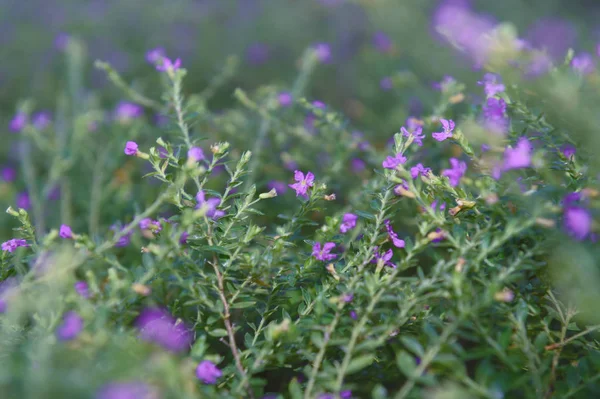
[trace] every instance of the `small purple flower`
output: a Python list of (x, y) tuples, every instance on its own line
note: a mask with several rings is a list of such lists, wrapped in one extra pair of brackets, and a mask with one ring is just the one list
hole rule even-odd
[(564, 227), (568, 234), (575, 239), (581, 241), (588, 237), (591, 232), (592, 220), (592, 215), (586, 208), (569, 205), (565, 207), (563, 215), (563, 221)]
[(396, 232), (392, 228), (390, 220), (389, 219), (385, 221), (385, 223), (386, 229), (389, 237), (392, 241), (393, 245), (398, 248), (404, 248), (405, 246), (405, 241), (400, 239), (399, 238)]
[(154, 231), (159, 232), (163, 229), (159, 221), (151, 219), (152, 218), (145, 218), (140, 221), (139, 226), (141, 230), (150, 230)]
[(340, 227), (340, 232), (344, 234), (350, 230), (355, 228), (358, 217), (357, 215), (350, 213), (346, 213), (343, 217), (342, 223)]
[(412, 179), (416, 179), (419, 175), (426, 176), (430, 173), (431, 173), (431, 169), (424, 166), (420, 163), (410, 169)]
[(394, 86), (393, 81), (390, 77), (385, 77), (380, 80), (380, 88), (386, 91), (387, 91), (391, 90)]
[(246, 58), (248, 62), (252, 65), (258, 66), (266, 63), (269, 59), (271, 51), (269, 45), (262, 43), (254, 43), (249, 46), (246, 50)]
[(41, 131), (45, 129), (50, 125), (51, 121), (51, 115), (50, 113), (46, 111), (42, 111), (33, 115), (32, 120), (33, 125), (36, 129)]
[(351, 293), (347, 293), (342, 296), (342, 301), (345, 303), (349, 303), (353, 301), (354, 295)]
[(329, 253), (335, 248), (335, 243), (331, 242), (325, 243), (321, 248), (321, 243), (317, 242), (313, 245), (312, 253), (312, 257), (313, 255), (317, 260), (322, 261), (328, 261), (336, 258), (337, 255)]
[(208, 360), (204, 360), (198, 364), (196, 370), (196, 374), (197, 378), (205, 384), (215, 384), (222, 375), (222, 371), (218, 369), (215, 364)]
[(125, 154), (130, 156), (134, 156), (137, 154), (138, 150), (138, 145), (136, 142), (132, 141), (128, 141), (125, 146), (124, 151)]
[(143, 114), (143, 108), (136, 104), (130, 102), (122, 101), (116, 107), (114, 112), (114, 116), (116, 120), (122, 123), (125, 123), (137, 118), (141, 117)]
[(278, 101), (280, 106), (283, 107), (289, 107), (293, 102), (293, 96), (288, 92), (282, 92), (278, 94)]
[(203, 151), (202, 148), (198, 147), (191, 147), (187, 154), (188, 158), (195, 162), (197, 162), (202, 161), (206, 159)]
[(178, 57), (175, 61), (173, 61), (167, 57), (163, 57), (161, 63), (156, 66), (157, 71), (165, 72), (174, 71), (178, 70), (181, 66), (181, 61)]
[(326, 108), (326, 104), (321, 101), (316, 100), (312, 102), (312, 106), (318, 109), (324, 109)]
[(483, 85), (485, 93), (487, 97), (491, 97), (497, 94), (505, 91), (505, 85), (501, 83), (503, 82), (500, 76), (496, 74), (492, 73), (485, 73), (483, 80), (478, 82), (479, 85)]
[(77, 337), (83, 329), (83, 320), (77, 313), (73, 311), (69, 311), (64, 315), (62, 324), (58, 328), (56, 333), (59, 340), (64, 341), (69, 341)]
[(327, 43), (319, 43), (314, 46), (314, 50), (316, 54), (318, 60), (322, 63), (329, 63), (331, 60), (331, 48), (329, 44)]
[(21, 239), (12, 239), (2, 243), (1, 247), (3, 251), (13, 252), (16, 248), (21, 247), (27, 247), (29, 246), (26, 241), (27, 240)]
[(446, 74), (440, 82), (434, 82), (432, 85), (433, 88), (440, 91), (444, 92), (445, 91), (449, 88), (449, 86), (457, 82), (456, 81), (452, 76), (447, 75)]
[[(130, 231), (128, 233), (118, 239), (119, 240), (115, 243), (115, 247), (124, 247), (128, 246), (131, 240), (131, 236), (134, 232)], [(120, 230), (122, 230), (126, 227), (124, 226), (120, 228), (114, 224), (111, 228), (115, 233)]]
[(394, 193), (399, 196), (403, 195), (403, 191), (409, 191), (409, 186), (408, 184), (404, 179), (401, 184), (397, 185), (394, 189)]
[(158, 63), (165, 57), (166, 53), (164, 49), (165, 48), (159, 47), (154, 49), (150, 50), (146, 53), (146, 60), (150, 63), (155, 65)]
[(509, 119), (506, 115), (506, 103), (504, 99), (491, 97), (487, 99), (486, 104), (482, 107), (484, 123), (485, 127), (494, 133), (499, 134), (503, 134), (507, 132), (509, 123)]
[(10, 131), (14, 132), (15, 133), (21, 132), (26, 125), (27, 123), (27, 116), (24, 112), (20, 111), (19, 112), (18, 111), (10, 122), (9, 127)]
[(502, 169), (505, 171), (513, 169), (526, 168), (531, 165), (531, 155), (532, 147), (529, 141), (526, 137), (521, 137), (518, 141), (515, 148), (507, 147), (504, 153), (504, 161)]
[(307, 192), (309, 187), (313, 187), (314, 183), (314, 175), (311, 171), (307, 172), (305, 177), (304, 173), (298, 170), (295, 170), (294, 175), (294, 179), (296, 183), (288, 185), (288, 186), (296, 191), (296, 196), (307, 196)]
[(349, 314), (350, 316), (353, 320), (357, 320), (358, 317), (356, 311), (352, 310), (351, 310)]
[(12, 167), (6, 167), (2, 168), (1, 172), (0, 170), (0, 175), (3, 180), (7, 182), (13, 182), (16, 178), (17, 174), (16, 170)]
[(594, 72), (595, 68), (595, 63), (592, 55), (588, 53), (581, 53), (574, 57), (571, 62), (571, 66), (573, 70), (582, 75), (588, 75)]
[(441, 142), (442, 141), (446, 140), (448, 138), (452, 137), (452, 133), (455, 127), (455, 123), (452, 120), (440, 119), (440, 121), (443, 127), (444, 131), (442, 132), (436, 132), (432, 133), (432, 137), (436, 140)]
[(71, 227), (67, 225), (63, 224), (60, 226), (59, 235), (62, 238), (68, 239), (72, 239), (73, 237), (73, 233)]
[(340, 398), (343, 399), (351, 399), (352, 397), (352, 391), (350, 390), (340, 391)]
[(401, 127), (401, 132), (403, 136), (408, 138), (412, 136), (415, 143), (420, 146), (423, 146), (423, 139), (425, 138), (425, 134), (422, 134), (422, 127), (420, 126), (416, 126), (412, 129), (412, 133), (403, 127)]
[(16, 202), (16, 204), (18, 208), (22, 208), (26, 210), (30, 208), (31, 206), (31, 202), (29, 194), (26, 192), (22, 192), (17, 195)]
[(444, 211), (446, 208), (446, 204), (445, 202), (441, 204), (438, 207), (438, 201), (436, 200), (434, 200), (431, 204), (430, 206), (432, 210), (437, 211), (435, 210)]
[(180, 235), (179, 242), (182, 245), (187, 244), (187, 240), (189, 236), (189, 234), (188, 232), (184, 232)]
[(393, 49), (393, 43), (388, 35), (381, 31), (376, 31), (373, 35), (372, 41), (375, 48), (379, 51), (383, 53), (390, 53)]
[(86, 299), (90, 297), (89, 287), (86, 281), (77, 281), (74, 285), (75, 290), (81, 297), (86, 298)]
[(567, 144), (566, 144), (561, 147), (561, 151), (564, 156), (569, 159), (575, 155), (576, 153), (576, 149), (573, 145)]
[(371, 263), (375, 263), (378, 264), (380, 263), (386, 266), (391, 267), (395, 269), (397, 266), (393, 263), (391, 261), (392, 256), (393, 258), (393, 253), (392, 249), (390, 249), (384, 253), (379, 251), (378, 247), (374, 247), (374, 257), (371, 261)]
[(64, 32), (62, 32), (55, 36), (54, 43), (55, 48), (61, 51), (65, 51), (71, 39), (70, 35)]
[(450, 186), (454, 187), (458, 186), (462, 177), (463, 177), (466, 172), (467, 168), (466, 162), (459, 160), (455, 158), (450, 158), (451, 169), (446, 169), (442, 171), (442, 175), (448, 177), (450, 181)]
[(160, 399), (157, 391), (146, 383), (139, 381), (130, 381), (128, 382), (116, 382), (105, 385), (97, 392), (95, 399)]
[(534, 55), (526, 67), (526, 70), (524, 74), (524, 78), (533, 79), (539, 77), (547, 73), (552, 67), (552, 60), (547, 54), (538, 52), (534, 54)]
[(136, 320), (135, 325), (140, 331), (140, 338), (146, 341), (155, 343), (172, 352), (180, 352), (188, 349), (192, 341), (192, 334), (186, 327), (184, 323), (176, 321), (166, 310), (158, 308), (146, 308), (140, 314)]
[(359, 173), (363, 172), (366, 168), (366, 164), (365, 163), (362, 159), (358, 158), (353, 158), (351, 161), (351, 168), (354, 173)]
[(216, 220), (224, 216), (225, 212), (217, 209), (221, 202), (221, 198), (214, 198), (206, 199), (204, 191), (200, 190), (196, 195), (197, 205), (195, 209), (206, 208), (206, 216), (211, 219)]
[(285, 182), (276, 180), (271, 180), (267, 185), (268, 189), (271, 190), (275, 189), (275, 190), (278, 195), (282, 195), (283, 194), (288, 190), (288, 186)]
[(393, 157), (389, 156), (385, 157), (387, 158), (382, 162), (382, 166), (386, 169), (396, 169), (399, 165), (404, 164), (407, 160), (406, 156), (405, 158), (400, 152)]

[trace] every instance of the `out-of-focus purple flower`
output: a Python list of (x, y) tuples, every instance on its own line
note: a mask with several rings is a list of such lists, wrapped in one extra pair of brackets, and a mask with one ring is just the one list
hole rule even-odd
[(312, 249), (312, 254), (317, 260), (322, 261), (328, 261), (336, 258), (338, 255), (329, 253), (335, 248), (335, 243), (331, 242), (327, 242), (322, 247), (320, 242), (315, 242)]
[(397, 266), (393, 263), (391, 261), (392, 256), (393, 258), (393, 253), (392, 249), (390, 249), (384, 253), (383, 252), (379, 252), (379, 248), (375, 246), (374, 251), (374, 257), (371, 261), (371, 263), (381, 264), (395, 269)]
[(69, 311), (64, 315), (62, 324), (58, 328), (56, 332), (58, 339), (62, 341), (68, 341), (73, 339), (77, 337), (83, 329), (83, 320), (77, 313), (73, 311)]
[(404, 195), (404, 193), (409, 191), (409, 186), (408, 184), (404, 179), (401, 184), (397, 185), (394, 189), (394, 193), (399, 196)]
[(89, 286), (88, 286), (87, 282), (83, 281), (78, 281), (74, 284), (74, 288), (77, 293), (82, 297), (88, 299), (86, 298), (90, 298)]
[(282, 195), (283, 194), (288, 190), (288, 186), (285, 182), (276, 180), (271, 180), (267, 185), (267, 186), (269, 190), (273, 190), (274, 189), (278, 195)]
[[(134, 232), (130, 231), (129, 232), (118, 239), (114, 246), (117, 247), (123, 247), (128, 246), (131, 240), (131, 236)], [(110, 227), (115, 233), (116, 235), (121, 229), (121, 231), (126, 227), (124, 226), (120, 228), (118, 226), (114, 225)]]
[(454, 187), (458, 186), (462, 177), (463, 177), (466, 172), (467, 168), (466, 162), (459, 160), (455, 158), (450, 158), (451, 169), (446, 169), (442, 171), (442, 175), (448, 177), (450, 181), (450, 186)]
[(351, 399), (352, 397), (352, 391), (350, 390), (340, 391), (340, 398), (343, 399)]
[(436, 140), (441, 142), (442, 141), (446, 140), (448, 138), (452, 137), (452, 134), (455, 127), (455, 124), (453, 120), (440, 119), (440, 121), (443, 127), (444, 131), (442, 132), (436, 132), (432, 133), (432, 137)]
[(151, 230), (155, 232), (160, 232), (162, 229), (161, 223), (157, 220), (154, 220), (150, 218), (145, 218), (140, 221), (139, 226), (141, 230)]
[(378, 31), (373, 34), (372, 42), (374, 47), (379, 51), (383, 53), (388, 53), (392, 52), (394, 47), (393, 42), (389, 36), (385, 33), (381, 31)]
[(401, 127), (401, 132), (404, 137), (410, 137), (412, 134), (413, 140), (417, 145), (422, 146), (423, 146), (423, 139), (425, 138), (425, 134), (422, 134), (422, 127), (420, 126), (415, 126), (411, 133), (410, 131), (409, 131), (403, 127)]
[(67, 225), (63, 224), (60, 226), (59, 235), (62, 238), (68, 239), (72, 239), (73, 237), (73, 233), (71, 227)]
[(359, 173), (363, 172), (366, 168), (366, 164), (365, 163), (362, 159), (358, 158), (353, 158), (351, 161), (351, 168), (354, 173)]
[(344, 303), (349, 303), (353, 301), (354, 295), (351, 293), (345, 293), (341, 298)]
[(215, 384), (222, 375), (222, 371), (218, 369), (215, 364), (208, 360), (204, 360), (198, 364), (196, 370), (196, 374), (197, 378), (205, 384)]
[(491, 97), (497, 94), (505, 91), (505, 85), (501, 83), (503, 82), (500, 76), (496, 74), (492, 73), (486, 73), (483, 78), (483, 80), (477, 83), (484, 86), (484, 91), (487, 97)]
[(484, 143), (483, 145), (482, 143), (480, 149), (482, 153), (488, 152), (491, 148), (490, 145)]
[(537, 49), (542, 50), (553, 60), (557, 61), (563, 59), (568, 49), (575, 45), (577, 36), (577, 31), (575, 26), (569, 22), (563, 19), (553, 18), (542, 18), (536, 20), (529, 29), (525, 36), (526, 41), (533, 47)]
[(43, 130), (47, 128), (50, 124), (51, 122), (51, 115), (50, 113), (46, 111), (42, 111), (33, 115), (32, 120), (33, 126), (38, 130)]
[(27, 247), (29, 246), (26, 241), (27, 240), (21, 239), (12, 239), (2, 243), (1, 247), (3, 251), (13, 252), (16, 248), (21, 247)]
[(566, 144), (561, 147), (561, 151), (564, 156), (569, 159), (575, 155), (576, 153), (576, 147), (570, 144)]
[(435, 232), (433, 234), (431, 233), (429, 234), (433, 236), (433, 238), (431, 240), (432, 243), (437, 243), (443, 241), (446, 237), (446, 233), (440, 228), (436, 228)]
[(127, 382), (116, 382), (105, 385), (97, 392), (95, 399), (159, 399), (160, 397), (157, 390), (145, 383), (140, 381), (131, 381)]
[(294, 179), (296, 183), (288, 185), (288, 186), (296, 191), (296, 196), (307, 196), (307, 192), (309, 187), (313, 187), (314, 183), (314, 175), (311, 171), (307, 172), (306, 177), (302, 171), (296, 170), (294, 174)]
[(357, 215), (350, 213), (346, 213), (343, 217), (341, 226), (340, 227), (340, 232), (344, 234), (350, 230), (355, 228), (358, 217)]
[(451, 76), (447, 75), (446, 74), (440, 82), (434, 82), (431, 86), (435, 89), (443, 92), (447, 90), (449, 86), (457, 82), (456, 81), (452, 76)]
[(254, 43), (249, 46), (246, 51), (246, 58), (249, 64), (258, 66), (264, 64), (269, 60), (270, 56), (270, 48), (267, 44), (263, 43)]
[(22, 192), (17, 195), (16, 202), (17, 207), (20, 208), (27, 210), (31, 207), (31, 202), (29, 194), (26, 192)]
[(548, 55), (544, 53), (535, 53), (530, 60), (525, 69), (524, 77), (529, 79), (533, 79), (545, 74), (549, 71), (552, 66), (552, 61)]
[(134, 119), (141, 117), (143, 114), (143, 108), (136, 104), (130, 102), (122, 101), (116, 107), (114, 113), (114, 118), (121, 123), (125, 123), (129, 122)]
[(180, 235), (179, 242), (181, 245), (187, 244), (187, 240), (189, 236), (189, 234), (188, 232), (184, 232)]
[(523, 168), (528, 168), (531, 164), (531, 155), (532, 147), (529, 141), (526, 137), (521, 137), (518, 141), (515, 148), (507, 147), (504, 153), (504, 161), (502, 169), (506, 171), (507, 170)]
[(380, 80), (380, 86), (383, 90), (387, 91), (392, 89), (394, 85), (393, 84), (393, 80), (389, 77), (385, 77)]
[(437, 210), (441, 211), (445, 210), (446, 206), (446, 204), (445, 202), (441, 204), (438, 207), (438, 201), (436, 200), (434, 200), (431, 204), (430, 206), (432, 210), (437, 211)]
[(349, 314), (350, 314), (350, 316), (353, 320), (357, 320), (358, 317), (356, 311), (352, 310), (351, 310)]
[(588, 53), (581, 53), (574, 57), (571, 62), (571, 66), (573, 70), (582, 75), (588, 75), (594, 72), (595, 68), (595, 63), (594, 59), (592, 55)]
[(393, 229), (391, 225), (391, 221), (389, 219), (385, 221), (385, 223), (386, 229), (389, 237), (392, 241), (393, 245), (398, 248), (404, 248), (405, 246), (405, 241), (400, 239), (399, 238), (397, 234)]
[(140, 330), (140, 338), (146, 341), (155, 343), (172, 352), (181, 352), (188, 349), (192, 341), (192, 332), (181, 322), (177, 322), (166, 310), (158, 308), (146, 308), (140, 314), (135, 322), (136, 327)]
[(422, 131), (422, 128), (425, 122), (414, 117), (408, 117), (406, 121), (407, 131), (415, 133), (420, 127)]
[(161, 47), (157, 47), (159, 48), (152, 49), (147, 52), (146, 53), (146, 60), (150, 63), (154, 65), (158, 64), (166, 55), (165, 49)]
[(0, 176), (4, 181), (9, 182), (13, 182), (16, 178), (17, 174), (16, 169), (12, 167), (7, 166), (2, 168), (0, 172)]
[(313, 48), (317, 57), (318, 60), (322, 63), (328, 63), (330, 62), (332, 57), (331, 48), (329, 44), (327, 43), (317, 43)]
[(491, 97), (487, 99), (486, 104), (482, 108), (483, 110), (484, 124), (487, 129), (497, 134), (505, 134), (508, 130), (509, 120), (506, 114), (506, 103), (504, 99)]
[(225, 212), (217, 209), (221, 202), (221, 198), (214, 198), (206, 199), (204, 191), (200, 190), (196, 195), (197, 205), (195, 209), (206, 208), (206, 216), (211, 219), (216, 220), (224, 216)]
[(592, 219), (592, 215), (586, 208), (582, 207), (569, 205), (564, 208), (563, 217), (563, 221), (564, 227), (568, 234), (575, 239), (581, 241), (587, 238), (591, 234)]
[(426, 176), (431, 172), (431, 169), (424, 166), (420, 163), (410, 169), (412, 179), (416, 179), (419, 175)]
[(66, 50), (71, 39), (70, 35), (66, 34), (68, 33), (61, 32), (56, 36), (54, 40), (54, 44), (55, 48), (61, 51), (65, 51)]
[(157, 70), (163, 72), (172, 72), (178, 70), (181, 66), (181, 60), (178, 58), (174, 61), (165, 56), (166, 57), (162, 57), (162, 61), (157, 64), (156, 67)]
[(136, 142), (132, 141), (128, 141), (125, 146), (124, 151), (125, 154), (130, 156), (134, 156), (137, 154), (138, 150), (138, 145)]
[(27, 116), (24, 112), (20, 111), (15, 114), (15, 115), (10, 122), (9, 127), (10, 131), (16, 133), (21, 132), (26, 125), (27, 123)]
[(316, 100), (312, 102), (312, 106), (318, 109), (326, 109), (326, 104), (321, 101)]
[(382, 163), (383, 168), (388, 169), (396, 169), (399, 165), (404, 164), (407, 160), (406, 156), (405, 158), (400, 152), (393, 157), (391, 156), (387, 156), (385, 160)]
[(205, 160), (205, 156), (203, 151), (202, 148), (198, 147), (191, 147), (187, 154), (188, 158), (195, 162)]
[(289, 107), (293, 102), (293, 97), (291, 93), (287, 92), (282, 92), (278, 94), (278, 101), (280, 106), (283, 107)]

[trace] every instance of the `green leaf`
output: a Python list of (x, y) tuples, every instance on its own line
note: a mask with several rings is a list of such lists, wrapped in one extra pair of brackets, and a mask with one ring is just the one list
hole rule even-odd
[(351, 374), (359, 371), (368, 366), (373, 362), (374, 358), (374, 354), (366, 354), (368, 355), (363, 355), (355, 358), (350, 362), (346, 370), (346, 374)]
[(292, 380), (289, 385), (289, 389), (290, 397), (293, 399), (302, 399), (302, 390), (298, 381), (296, 378), (292, 379)]
[(227, 336), (227, 331), (224, 329), (216, 329), (209, 331), (208, 334), (215, 337), (222, 337)]
[(413, 357), (409, 353), (405, 351), (400, 351), (397, 356), (396, 361), (398, 367), (406, 376), (410, 378), (415, 375), (416, 363)]
[(241, 302), (235, 303), (232, 305), (231, 306), (232, 309), (241, 309), (250, 307), (254, 306), (256, 302), (254, 301), (248, 301), (246, 302)]
[(406, 348), (412, 352), (414, 354), (420, 357), (422, 357), (424, 353), (424, 350), (421, 344), (415, 338), (408, 336), (404, 336), (400, 338), (400, 339)]

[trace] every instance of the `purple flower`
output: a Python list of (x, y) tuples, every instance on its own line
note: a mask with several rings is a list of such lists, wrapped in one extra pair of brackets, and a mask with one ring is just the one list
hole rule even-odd
[(345, 303), (349, 303), (353, 301), (354, 295), (351, 293), (347, 293), (342, 296), (342, 301)]
[(404, 179), (401, 184), (397, 185), (394, 189), (394, 193), (397, 195), (403, 195), (403, 192), (409, 191), (409, 186), (408, 184)]
[(447, 90), (448, 86), (452, 85), (452, 84), (456, 83), (456, 81), (452, 76), (446, 75), (445, 75), (443, 79), (439, 82), (435, 82), (432, 84), (433, 88), (442, 92)]
[(398, 248), (404, 248), (405, 244), (404, 240), (399, 239), (399, 238), (396, 232), (392, 228), (390, 220), (389, 219), (385, 221), (385, 223), (386, 229), (389, 237), (392, 241), (393, 245)]
[(26, 192), (22, 192), (17, 195), (16, 202), (17, 207), (22, 208), (26, 210), (30, 208), (31, 206), (31, 202), (29, 194)]
[(387, 158), (382, 162), (382, 166), (386, 169), (395, 169), (400, 165), (405, 163), (407, 159), (408, 158), (404, 157), (400, 152), (393, 157), (389, 156), (385, 157)]
[(388, 35), (381, 31), (376, 31), (373, 35), (372, 41), (375, 48), (379, 51), (383, 53), (390, 53), (393, 49), (393, 43)]
[(408, 137), (412, 136), (415, 143), (420, 146), (423, 146), (423, 139), (425, 138), (425, 134), (422, 134), (422, 127), (417, 125), (412, 129), (412, 133), (403, 127), (400, 129), (403, 136), (408, 138)]
[(569, 205), (565, 207), (563, 215), (563, 221), (564, 227), (568, 234), (575, 239), (581, 241), (585, 239), (591, 232), (592, 220), (592, 215), (586, 208)]
[(595, 68), (595, 63), (592, 55), (588, 53), (581, 53), (574, 57), (571, 62), (571, 66), (573, 70), (582, 75), (588, 75), (594, 72)]
[(561, 147), (561, 151), (565, 157), (569, 159), (575, 155), (576, 153), (576, 149), (573, 145), (567, 144), (566, 144)]
[(218, 369), (215, 364), (208, 360), (204, 360), (197, 365), (196, 372), (196, 377), (200, 380), (205, 384), (215, 384), (222, 375), (222, 371)]
[(430, 204), (431, 209), (435, 211), (438, 210), (442, 211), (446, 209), (446, 204), (445, 202), (439, 205), (439, 208), (438, 206), (438, 202), (439, 201), (435, 200)]
[(507, 147), (504, 153), (504, 161), (502, 169), (505, 171), (513, 169), (526, 168), (531, 165), (531, 155), (532, 147), (529, 141), (526, 137), (521, 137), (518, 141), (515, 148)]
[(441, 142), (452, 136), (452, 133), (455, 127), (455, 123), (452, 120), (440, 119), (440, 121), (443, 127), (444, 131), (442, 132), (436, 132), (432, 133), (432, 137), (436, 140)]
[(393, 84), (393, 80), (389, 77), (385, 77), (380, 80), (380, 86), (383, 90), (387, 91), (392, 89), (394, 85)]
[(3, 251), (13, 252), (16, 248), (21, 247), (28, 247), (29, 245), (27, 244), (26, 240), (22, 239), (12, 239), (2, 243), (1, 247)]
[(304, 173), (298, 170), (295, 170), (294, 175), (294, 179), (296, 183), (288, 185), (288, 186), (296, 191), (296, 196), (307, 196), (308, 188), (314, 186), (314, 175), (311, 171), (307, 172), (305, 177)]
[(83, 329), (83, 320), (77, 313), (73, 311), (69, 311), (64, 315), (62, 324), (58, 328), (56, 332), (59, 340), (64, 341), (68, 341), (73, 339), (77, 337)]
[(3, 180), (7, 182), (11, 182), (15, 180), (16, 178), (17, 173), (15, 169), (7, 166), (7, 167), (2, 168), (1, 172), (0, 170), (0, 175)]
[(128, 382), (116, 382), (105, 385), (97, 392), (95, 399), (159, 399), (158, 393), (156, 390), (145, 383), (140, 381), (132, 381)]
[(195, 162), (205, 160), (205, 156), (203, 151), (202, 148), (198, 147), (191, 147), (187, 154), (188, 158)]
[(268, 45), (264, 43), (254, 43), (249, 46), (246, 51), (246, 58), (249, 63), (256, 66), (261, 65), (265, 63), (269, 60), (270, 54), (270, 49)]
[(270, 190), (275, 189), (276, 193), (280, 195), (284, 194), (287, 190), (288, 189), (288, 185), (284, 182), (276, 180), (271, 180), (267, 185), (268, 189)]
[(181, 245), (187, 244), (187, 240), (189, 236), (189, 234), (188, 232), (184, 232), (180, 235), (179, 242)]
[(24, 112), (20, 111), (19, 112), (18, 111), (10, 122), (9, 127), (10, 131), (17, 133), (21, 131), (26, 126), (27, 122), (27, 116)]
[(524, 77), (530, 79), (536, 78), (547, 73), (552, 66), (552, 61), (548, 55), (544, 53), (535, 53), (527, 65)]
[(137, 154), (138, 150), (138, 145), (136, 142), (132, 141), (128, 141), (125, 146), (124, 151), (125, 154), (130, 156), (134, 156)]
[(350, 213), (346, 213), (343, 217), (341, 226), (340, 227), (340, 232), (344, 234), (350, 230), (355, 228), (358, 217), (357, 215)]
[(86, 299), (90, 297), (89, 287), (86, 281), (77, 281), (74, 285), (75, 290), (81, 297), (86, 298)]
[(71, 227), (67, 225), (63, 224), (60, 226), (59, 235), (62, 238), (68, 239), (72, 239), (73, 237), (73, 235)]
[(539, 52), (538, 54), (547, 54), (548, 59), (559, 60), (563, 59), (568, 49), (574, 46), (577, 40), (577, 28), (571, 23), (566, 20), (552, 17), (553, 18), (541, 18), (536, 20), (527, 31), (525, 38), (530, 45), (535, 48), (543, 51), (543, 53)]
[(162, 62), (156, 66), (157, 71), (165, 72), (174, 71), (178, 70), (181, 66), (181, 60), (178, 58), (174, 61), (165, 56), (166, 57), (162, 57)]
[(154, 231), (159, 232), (163, 229), (159, 221), (151, 219), (152, 218), (145, 218), (140, 221), (139, 226), (141, 230), (150, 230)]
[(351, 399), (352, 397), (352, 391), (350, 390), (340, 391), (340, 398), (343, 399)]
[(289, 107), (293, 102), (293, 96), (288, 92), (282, 92), (278, 94), (278, 101), (280, 106), (285, 107)]
[(188, 349), (192, 340), (192, 334), (186, 327), (184, 323), (176, 321), (166, 310), (158, 308), (146, 308), (140, 314), (136, 320), (135, 325), (140, 331), (140, 338), (146, 341), (155, 343), (172, 352), (180, 352)]
[(211, 198), (207, 200), (205, 197), (205, 193), (202, 190), (197, 193), (196, 197), (197, 203), (196, 209), (205, 208), (206, 212), (205, 215), (209, 218), (216, 220), (224, 216), (225, 212), (216, 208), (221, 204), (221, 199), (217, 198)]
[(33, 121), (32, 122), (34, 126), (37, 130), (43, 130), (49, 126), (51, 122), (51, 117), (50, 113), (46, 111), (42, 111), (42, 112), (37, 113), (32, 117)]
[(420, 163), (410, 169), (412, 179), (416, 179), (419, 175), (427, 176), (430, 172), (431, 174), (431, 169), (425, 167)]
[(318, 109), (324, 109), (326, 108), (326, 104), (320, 101), (316, 100), (312, 102), (312, 106)]
[(442, 171), (442, 175), (448, 177), (450, 181), (450, 186), (454, 187), (458, 186), (462, 177), (463, 177), (466, 172), (467, 168), (467, 164), (463, 161), (459, 161), (458, 159), (454, 158), (450, 158), (451, 169), (446, 169)]
[(319, 43), (314, 46), (314, 50), (316, 54), (318, 60), (322, 63), (329, 63), (331, 60), (331, 48), (329, 44), (327, 43)]
[(365, 170), (366, 166), (365, 162), (362, 159), (358, 158), (353, 158), (351, 161), (351, 168), (354, 173), (359, 173)]
[(492, 73), (485, 73), (483, 80), (478, 82), (479, 85), (483, 85), (485, 93), (487, 97), (491, 97), (497, 94), (505, 91), (505, 85), (501, 83), (503, 82), (500, 76), (496, 74)]
[(161, 61), (165, 56), (166, 54), (164, 48), (160, 47), (150, 50), (146, 53), (146, 60), (150, 63), (155, 65)]
[(336, 258), (338, 256), (330, 253), (335, 247), (335, 243), (331, 242), (325, 243), (321, 249), (321, 243), (317, 242), (313, 246), (312, 254), (317, 260), (322, 261), (328, 261)]
[(351, 310), (349, 314), (350, 314), (350, 316), (353, 320), (357, 320), (358, 317), (356, 311), (352, 310)]
[(383, 252), (379, 252), (378, 247), (374, 247), (374, 257), (371, 261), (371, 263), (375, 263), (378, 264), (380, 263), (386, 266), (391, 267), (395, 269), (397, 266), (393, 263), (391, 261), (392, 256), (393, 258), (393, 253), (392, 249), (390, 249), (384, 253)]
[(506, 102), (502, 99), (492, 97), (487, 99), (486, 104), (482, 107), (485, 127), (494, 133), (499, 134), (503, 134), (507, 132), (508, 128), (509, 120), (505, 113), (506, 111)]
[(54, 43), (55, 48), (61, 51), (65, 51), (71, 39), (70, 37), (71, 36), (66, 33), (62, 32), (55, 36)]
[(122, 123), (128, 122), (134, 119), (141, 117), (143, 113), (143, 108), (136, 104), (130, 102), (122, 101), (116, 107), (114, 112), (114, 116), (116, 120)]

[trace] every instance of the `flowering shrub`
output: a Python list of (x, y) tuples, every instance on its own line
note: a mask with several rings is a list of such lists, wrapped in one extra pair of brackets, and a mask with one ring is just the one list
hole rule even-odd
[[(82, 99), (79, 78), (69, 79), (71, 95), (57, 97), (57, 118), (33, 113), (33, 103), (21, 103), (6, 127), (18, 136), (23, 183), (27, 188), (6, 211), (17, 227), (3, 241), (0, 256), (0, 390), (9, 397), (153, 398), (410, 398), (594, 397), (600, 390), (599, 318), (597, 220), (599, 200), (596, 127), (587, 100), (597, 98), (598, 82), (592, 54), (568, 55), (559, 61), (459, 2), (448, 2), (434, 12), (435, 34), (477, 66), (479, 81), (472, 94), (458, 79), (448, 76), (428, 91), (437, 104), (418, 116), (410, 116), (383, 144), (358, 131), (336, 106), (311, 98), (307, 85), (318, 69), (336, 59), (328, 43), (315, 43), (304, 52), (295, 81), (232, 91), (236, 104), (216, 112), (209, 105), (215, 92), (228, 84), (235, 71), (227, 68), (200, 94), (186, 94), (187, 70), (185, 58), (169, 59), (162, 48), (148, 50), (146, 58), (164, 95), (154, 97), (133, 85), (107, 62), (96, 62), (124, 99), (109, 113), (96, 101)], [(70, 77), (82, 77), (82, 43), (69, 37), (65, 52)], [(371, 45), (382, 54), (395, 51), (392, 39), (377, 31)], [(12, 185), (16, 178), (13, 167), (2, 170), (2, 180)], [(400, 90), (402, 83), (390, 77), (383, 90)], [(268, 55), (259, 46), (252, 49), (254, 63)], [(47, 203), (53, 197), (60, 202), (55, 212)]]

